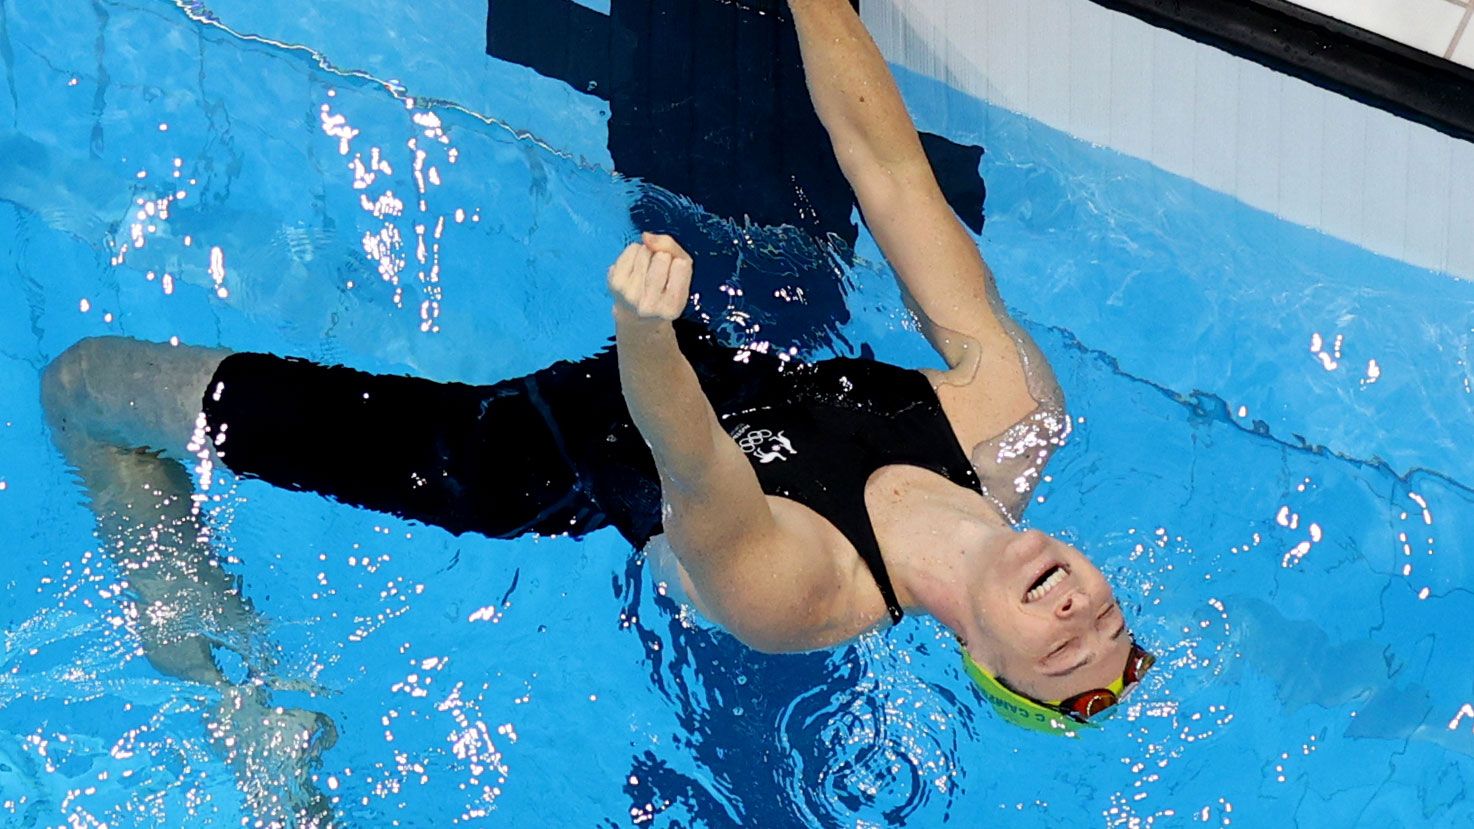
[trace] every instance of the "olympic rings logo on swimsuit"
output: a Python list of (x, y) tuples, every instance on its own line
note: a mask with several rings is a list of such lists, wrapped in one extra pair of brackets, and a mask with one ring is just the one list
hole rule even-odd
[(782, 431), (775, 432), (768, 429), (750, 429), (743, 423), (731, 435), (743, 452), (754, 457), (761, 463), (786, 460), (798, 452)]
[(773, 437), (775, 433), (767, 429), (756, 429), (754, 430), (744, 430), (737, 442), (739, 446), (745, 452), (751, 454), (759, 446), (764, 442)]

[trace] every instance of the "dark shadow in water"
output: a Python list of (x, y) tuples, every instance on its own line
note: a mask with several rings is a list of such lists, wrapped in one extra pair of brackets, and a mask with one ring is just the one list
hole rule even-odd
[[(795, 30), (782, 0), (611, 0), (608, 15), (570, 0), (488, 0), (487, 54), (525, 66), (609, 102), (608, 145), (617, 172), (690, 199), (708, 213), (736, 224), (716, 233), (702, 226), (695, 210), (648, 193), (630, 211), (638, 228), (677, 235), (700, 261), (693, 290), (714, 297), (735, 273), (751, 303), (743, 309), (774, 328), (764, 335), (812, 345), (848, 319), (840, 270), (856, 240), (855, 197), (844, 178), (807, 94)], [(948, 201), (966, 226), (981, 233), (985, 188), (978, 168), (983, 150), (922, 132), (921, 140)], [(796, 228), (815, 243), (814, 256), (765, 261), (742, 246), (743, 226)]]
[[(487, 52), (609, 102), (608, 147), (617, 173), (646, 183), (630, 212), (636, 228), (675, 234), (697, 259), (692, 312), (716, 328), (778, 341), (810, 346), (827, 342), (846, 321), (844, 274), (857, 238), (856, 201), (808, 97), (795, 29), (782, 0), (611, 0), (608, 15), (570, 0), (488, 0)], [(842, 795), (858, 788), (849, 777), (889, 778), (892, 765), (902, 768), (880, 800), (898, 794), (886, 819), (900, 822), (934, 796), (909, 764), (886, 759), (890, 740), (883, 733), (868, 754), (832, 744), (857, 695), (874, 697), (857, 687), (867, 666), (858, 654), (836, 671), (830, 653), (771, 656), (749, 650), (724, 633), (675, 621), (675, 606), (658, 599), (663, 625), (652, 619), (631, 626), (649, 654), (649, 682), (669, 701), (681, 727), (667, 750), (694, 758), (701, 780), (651, 750), (634, 754), (627, 786), (633, 822), (670, 824), (675, 814), (698, 815), (701, 825), (775, 827), (842, 824), (832, 805), (813, 801), (812, 794)], [(983, 150), (922, 132), (921, 141), (949, 205), (975, 234), (983, 228), (985, 189), (979, 169)], [(630, 618), (640, 618), (643, 574), (634, 558), (614, 585)], [(867, 812), (882, 804), (853, 796), (839, 811)], [(884, 711), (871, 711), (867, 722), (884, 721)]]
[[(928, 694), (955, 726), (940, 744), (910, 729), (905, 715), (888, 710), (889, 688), (876, 686), (870, 674), (880, 666), (853, 645), (840, 654), (829, 651), (779, 655), (756, 653), (719, 629), (684, 622), (677, 604), (662, 596), (642, 596), (650, 584), (638, 559), (633, 557), (612, 587), (647, 655), (648, 681), (667, 701), (680, 729), (662, 738), (660, 747), (635, 753), (625, 788), (636, 823), (681, 827), (685, 816), (696, 816), (695, 826), (853, 827), (857, 816), (880, 817), (886, 825), (903, 825), (910, 816), (938, 805), (943, 815), (951, 812), (956, 789), (937, 790), (917, 753), (931, 751), (955, 759), (958, 740), (971, 738), (975, 700), (969, 691), (961, 699), (954, 688), (931, 686)], [(671, 766), (674, 756), (693, 759), (697, 774)], [(930, 645), (914, 645), (915, 652), (925, 657)]]

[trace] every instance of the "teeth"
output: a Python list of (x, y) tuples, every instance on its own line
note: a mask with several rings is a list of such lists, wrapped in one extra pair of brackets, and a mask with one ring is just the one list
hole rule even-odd
[(1054, 587), (1064, 580), (1067, 575), (1063, 568), (1056, 566), (1040, 585), (1030, 590), (1026, 595), (1026, 601), (1033, 602), (1041, 598), (1045, 595)]

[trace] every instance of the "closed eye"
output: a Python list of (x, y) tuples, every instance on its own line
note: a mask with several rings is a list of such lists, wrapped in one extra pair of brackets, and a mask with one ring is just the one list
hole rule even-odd
[[(1067, 675), (1093, 662), (1099, 655), (1099, 651), (1086, 651), (1078, 661), (1073, 664), (1061, 668), (1051, 669), (1046, 668), (1042, 671), (1045, 676), (1055, 677)], [(1071, 646), (1078, 643), (1079, 639), (1071, 639), (1051, 652), (1042, 662), (1044, 663), (1065, 661), (1059, 657)], [(1113, 644), (1126, 634), (1126, 624), (1123, 616), (1121, 622), (1109, 639)], [(1097, 622), (1103, 620), (1111, 610), (1119, 608), (1114, 604), (1107, 608), (1106, 612), (1097, 617)], [(1076, 650), (1087, 650), (1083, 647)]]
[(1108, 617), (1114, 612), (1121, 619), (1115, 630), (1109, 637), (1111, 641), (1117, 640), (1126, 632), (1126, 625), (1123, 613), (1120, 612), (1120, 608), (1118, 603), (1112, 602), (1097, 618), (1097, 623), (1104, 621), (1108, 621)]
[[(1041, 661), (1041, 665), (1059, 660), (1069, 650), (1081, 641), (1077, 638), (1072, 638), (1059, 645), (1047, 654)], [(1046, 675), (1063, 675), (1084, 666), (1094, 660), (1095, 654), (1088, 654), (1077, 663), (1057, 672), (1046, 671)], [(1108, 619), (1111, 614), (1119, 611), (1119, 603), (1112, 602), (1099, 613), (1096, 620), (1097, 624)], [(1121, 622), (1115, 631), (1110, 637), (1111, 642), (1119, 639), (1126, 631), (1124, 615), (1118, 613), (1121, 617)]]

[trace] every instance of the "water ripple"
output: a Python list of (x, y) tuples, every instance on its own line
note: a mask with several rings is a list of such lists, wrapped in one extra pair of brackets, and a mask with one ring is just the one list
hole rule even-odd
[[(779, 717), (779, 743), (784, 760), (779, 775), (808, 824), (825, 826), (898, 825), (925, 808), (947, 810), (954, 792), (957, 729), (950, 727), (943, 697), (898, 664), (907, 655), (893, 652), (881, 637), (872, 637), (832, 659), (829, 681), (794, 699)], [(938, 796), (945, 802), (931, 804)]]

